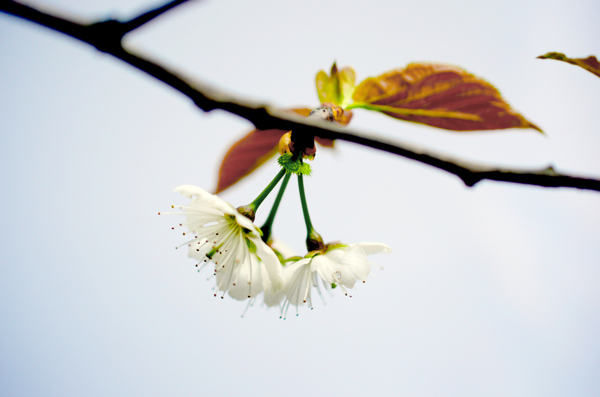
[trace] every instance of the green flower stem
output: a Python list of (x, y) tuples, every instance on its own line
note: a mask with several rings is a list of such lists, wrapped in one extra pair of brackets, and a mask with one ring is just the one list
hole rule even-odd
[(274, 188), (286, 173), (285, 169), (282, 169), (266, 188), (265, 188), (253, 202), (247, 205), (241, 206), (237, 208), (237, 211), (248, 218), (254, 223), (256, 212), (264, 200)]
[(309, 236), (314, 229), (312, 225), (307, 205), (305, 194), (303, 179), (303, 175), (299, 174), (298, 177), (298, 183), (303, 213), (308, 235)]
[(268, 241), (271, 235), (272, 225), (274, 221), (280, 203), (288, 183), (292, 174), (286, 173), (281, 185), (278, 193), (267, 219), (264, 224), (261, 228), (263, 234), (262, 239), (265, 243)]
[(307, 235), (306, 242), (307, 248), (309, 252), (316, 250), (321, 250), (325, 248), (322, 238), (313, 228), (312, 224), (308, 210), (303, 181), (303, 175), (299, 174), (298, 177), (298, 183), (304, 218), (307, 230)]
[(266, 188), (262, 191), (259, 195), (250, 205), (255, 212), (265, 199), (275, 187), (286, 173), (286, 172), (283, 168)]

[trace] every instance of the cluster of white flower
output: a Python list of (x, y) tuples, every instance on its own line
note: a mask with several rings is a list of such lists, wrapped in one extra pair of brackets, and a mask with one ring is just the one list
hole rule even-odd
[(222, 299), (227, 292), (233, 298), (239, 300), (249, 299), (248, 306), (252, 305), (261, 293), (266, 306), (280, 306), (280, 316), (284, 318), (287, 314), (290, 304), (296, 306), (296, 315), (298, 306), (306, 304), (312, 309), (311, 289), (316, 288), (320, 294), (320, 284), (326, 289), (338, 287), (348, 296), (348, 289), (352, 289), (357, 281), (365, 282), (370, 272), (370, 263), (366, 256), (377, 253), (388, 253), (392, 250), (387, 245), (379, 243), (341, 244), (322, 245), (319, 249), (311, 251), (304, 257), (285, 258), (290, 255), (283, 249), (278, 249), (275, 244), (268, 245), (261, 239), (262, 233), (252, 220), (218, 197), (194, 186), (184, 185), (174, 190), (191, 199), (190, 205), (175, 207), (182, 211), (161, 214), (184, 214), (187, 219), (179, 227), (187, 227), (188, 231), (184, 235), (192, 234), (192, 239), (184, 244), (189, 247), (189, 256), (198, 260), (197, 267), (202, 268), (209, 263), (213, 264), (216, 277), (216, 295), (220, 293)]

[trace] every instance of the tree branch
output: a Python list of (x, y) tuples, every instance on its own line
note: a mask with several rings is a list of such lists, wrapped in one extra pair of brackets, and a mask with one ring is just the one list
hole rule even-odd
[(134, 30), (175, 7), (188, 1), (189, 0), (174, 0), (168, 3), (167, 3), (162, 6), (155, 9), (149, 11), (134, 18), (129, 21), (122, 23), (125, 31), (128, 32)]
[(294, 114), (258, 103), (240, 100), (230, 95), (182, 77), (158, 64), (141, 57), (124, 49), (121, 42), (123, 35), (187, 0), (176, 0), (141, 15), (127, 22), (108, 20), (86, 25), (41, 12), (31, 7), (13, 1), (1, 0), (0, 11), (29, 20), (73, 37), (89, 44), (143, 71), (179, 91), (188, 97), (200, 108), (205, 111), (221, 109), (251, 121), (259, 130), (276, 129), (300, 131), (309, 134), (329, 139), (339, 139), (359, 144), (398, 155), (421, 162), (456, 175), (468, 186), (472, 186), (484, 179), (548, 187), (569, 187), (589, 190), (600, 191), (600, 180), (563, 175), (558, 173), (550, 166), (539, 170), (527, 171), (501, 169), (457, 160), (450, 157), (432, 153), (413, 145), (393, 143), (378, 139), (369, 138), (362, 133), (339, 127), (323, 121), (306, 119)]

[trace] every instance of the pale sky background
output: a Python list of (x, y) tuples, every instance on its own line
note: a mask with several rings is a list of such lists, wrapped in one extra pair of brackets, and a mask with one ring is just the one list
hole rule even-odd
[[(193, 260), (173, 248), (186, 238), (170, 229), (180, 218), (158, 217), (156, 213), (187, 201), (170, 191), (183, 183), (214, 189), (219, 162), (229, 145), (252, 128), (249, 122), (219, 111), (206, 115), (179, 93), (125, 64), (71, 38), (11, 16), (0, 14), (0, 352), (0, 396), (355, 396), (595, 396), (600, 395), (600, 193), (486, 182), (467, 189), (457, 177), (406, 159), (340, 141), (334, 151), (319, 150), (306, 186), (313, 223), (327, 241), (380, 241), (392, 246), (393, 254), (373, 256), (375, 277), (360, 285), (350, 300), (337, 291), (310, 311), (280, 321), (278, 311), (254, 305), (241, 320), (245, 302), (213, 298), (208, 272), (197, 274)], [(600, 4), (596, 1), (332, 1), (206, 1), (181, 6), (127, 37), (127, 46), (184, 74), (236, 94), (285, 107), (319, 105), (313, 80), (318, 70), (330, 68), (332, 62), (355, 67), (359, 81), (418, 60), (456, 64), (494, 84), (513, 107), (546, 132), (545, 137), (532, 130), (456, 133), (403, 122), (357, 109), (351, 126), (372, 134), (424, 146), (468, 160), (511, 167), (539, 168), (551, 164), (562, 173), (600, 178), (600, 79), (578, 67), (535, 57), (553, 50), (578, 58), (600, 53)], [(128, 18), (158, 3), (145, 0), (40, 0), (29, 4), (91, 21), (108, 16)], [(274, 234), (303, 255), (305, 236), (296, 182), (291, 180), (275, 224)], [(250, 203), (279, 170), (275, 160), (221, 196), (235, 206)], [(257, 216), (260, 225), (268, 213), (271, 196)]]

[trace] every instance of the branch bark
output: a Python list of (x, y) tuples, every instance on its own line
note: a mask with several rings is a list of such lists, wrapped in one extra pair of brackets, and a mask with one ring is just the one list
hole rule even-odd
[(340, 139), (398, 155), (429, 165), (456, 175), (468, 186), (473, 186), (481, 180), (490, 180), (548, 187), (568, 187), (589, 190), (600, 191), (600, 180), (559, 174), (550, 166), (537, 170), (516, 170), (504, 169), (466, 162), (430, 152), (416, 146), (366, 137), (364, 133), (350, 129), (333, 126), (329, 123), (316, 120), (310, 120), (260, 103), (241, 100), (231, 95), (183, 77), (158, 64), (124, 49), (122, 45), (123, 36), (165, 12), (188, 0), (176, 0), (142, 14), (126, 22), (111, 20), (100, 21), (92, 24), (83, 24), (45, 13), (11, 0), (1, 0), (0, 11), (28, 20), (78, 39), (133, 66), (177, 90), (192, 100), (198, 107), (207, 112), (216, 109), (221, 109), (246, 119), (254, 124), (258, 130), (274, 129), (291, 130), (329, 139)]
[(122, 23), (126, 32), (132, 31), (138, 28), (147, 23), (153, 19), (174, 8), (188, 1), (189, 0), (174, 0), (159, 7), (148, 11), (129, 21)]

